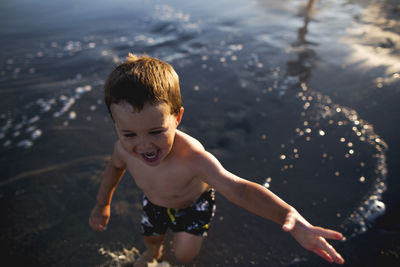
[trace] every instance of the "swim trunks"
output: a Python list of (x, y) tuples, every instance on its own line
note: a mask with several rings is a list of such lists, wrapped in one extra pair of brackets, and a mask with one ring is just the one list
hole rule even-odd
[(200, 236), (206, 236), (212, 219), (215, 213), (216, 206), (215, 203), (215, 193), (214, 189), (209, 189), (203, 193), (195, 203), (189, 207), (182, 209), (167, 208), (156, 205), (150, 202), (146, 196), (143, 197), (143, 211), (141, 223), (143, 236), (152, 236), (165, 234), (169, 227), (174, 232), (185, 232)]

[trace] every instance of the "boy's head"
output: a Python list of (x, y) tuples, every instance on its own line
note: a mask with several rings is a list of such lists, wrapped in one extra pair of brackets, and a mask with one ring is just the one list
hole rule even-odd
[(174, 70), (171, 65), (161, 60), (147, 56), (137, 56), (129, 53), (126, 61), (114, 69), (109, 75), (105, 84), (105, 101), (108, 109), (111, 115), (111, 104), (120, 104), (124, 102), (129, 104), (137, 111), (141, 111), (146, 103), (154, 105), (164, 102), (169, 106), (172, 114), (178, 114), (182, 108), (179, 82), (179, 78), (177, 74)]

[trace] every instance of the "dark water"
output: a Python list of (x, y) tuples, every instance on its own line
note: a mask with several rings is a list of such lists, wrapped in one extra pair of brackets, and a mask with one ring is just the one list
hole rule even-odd
[[(100, 177), (115, 140), (112, 123), (102, 102), (102, 86), (109, 71), (130, 52), (145, 53), (169, 61), (180, 75), (185, 114), (181, 129), (199, 139), (228, 169), (241, 176), (265, 185), (299, 210), (311, 223), (343, 231), (347, 241), (333, 243), (346, 259), (346, 266), (399, 266), (400, 224), (397, 214), (400, 207), (399, 182), (400, 144), (399, 140), (400, 60), (400, 7), (398, 1), (260, 1), (135, 1), (17, 1), (0, 2), (0, 102), (0, 143), (1, 159), (0, 200), (2, 213), (0, 242), (3, 261), (10, 260), (12, 266), (125, 266), (135, 254), (135, 249), (143, 250), (139, 227), (141, 194), (127, 174), (114, 196), (109, 229), (101, 234), (90, 230), (86, 220), (94, 203)], [(277, 226), (236, 207), (219, 195), (216, 219), (199, 257), (192, 266), (328, 266), (322, 260), (302, 249)]]

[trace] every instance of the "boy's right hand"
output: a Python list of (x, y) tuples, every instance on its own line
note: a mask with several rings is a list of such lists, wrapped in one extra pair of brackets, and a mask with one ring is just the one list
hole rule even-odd
[(110, 214), (110, 205), (104, 205), (96, 204), (91, 213), (89, 219), (89, 224), (92, 229), (96, 231), (102, 231), (106, 230), (108, 222), (109, 222)]
[(288, 214), (286, 218), (285, 222), (282, 227), (284, 231), (289, 232), (304, 248), (309, 250), (313, 252), (327, 261), (332, 263), (333, 262), (340, 264), (344, 264), (344, 260), (340, 254), (326, 241), (326, 238), (330, 239), (339, 240), (343, 240), (343, 235), (336, 231), (319, 227), (313, 226), (308, 222), (293, 208)]

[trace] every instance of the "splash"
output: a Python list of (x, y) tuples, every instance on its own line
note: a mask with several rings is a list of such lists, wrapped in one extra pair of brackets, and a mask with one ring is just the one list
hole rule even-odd
[[(122, 251), (113, 251), (105, 249), (101, 247), (101, 248), (97, 249), (100, 254), (110, 258), (109, 260), (99, 266), (104, 267), (119, 267), (132, 266), (133, 263), (137, 260), (140, 255), (140, 254), (139, 250), (134, 247), (130, 249), (123, 248)], [(148, 267), (172, 267), (167, 261), (158, 262), (154, 260), (153, 262), (147, 264)]]
[[(386, 158), (386, 153), (388, 146), (382, 138), (374, 131), (374, 127), (368, 122), (362, 119), (355, 110), (333, 103), (329, 97), (317, 92), (311, 90), (303, 83), (300, 90), (297, 94), (297, 98), (302, 102), (304, 111), (301, 114), (304, 119), (303, 125), (295, 130), (297, 138), (304, 138), (306, 142), (310, 142), (315, 136), (324, 137), (329, 133), (331, 138), (336, 139), (337, 145), (342, 147), (344, 151), (344, 160), (334, 164), (341, 164), (347, 160), (357, 161), (356, 157), (363, 153), (356, 150), (363, 146), (367, 147), (370, 154), (367, 156), (373, 158), (370, 164), (373, 172), (369, 174), (367, 178), (363, 175), (358, 178), (353, 176), (352, 179), (358, 179), (361, 184), (366, 182), (367, 179), (371, 181), (369, 190), (355, 207), (342, 226), (349, 237), (353, 237), (358, 234), (366, 232), (373, 224), (374, 220), (385, 212), (385, 205), (382, 201), (382, 195), (386, 189), (386, 177), (387, 173)], [(322, 160), (329, 160), (329, 152), (322, 154)], [(298, 147), (293, 150), (293, 157), (298, 159)], [(366, 163), (362, 161), (358, 164), (361, 168), (365, 167)], [(338, 170), (333, 175), (340, 176), (342, 171)], [(286, 156), (282, 155), (280, 160), (285, 160)], [(270, 178), (266, 183), (270, 184), (271, 180)]]
[(104, 255), (111, 259), (107, 261), (101, 265), (99, 266), (109, 267), (107, 266), (118, 267), (127, 266), (128, 264), (132, 264), (139, 256), (139, 251), (134, 247), (130, 248), (132, 249), (127, 249), (125, 248), (124, 247), (122, 251), (113, 251), (102, 248), (99, 248), (98, 251), (101, 255)]

